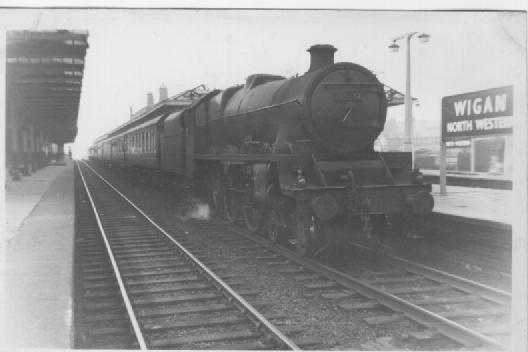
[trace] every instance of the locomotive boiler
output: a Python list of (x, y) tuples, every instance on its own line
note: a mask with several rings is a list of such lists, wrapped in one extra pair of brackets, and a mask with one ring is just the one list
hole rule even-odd
[(383, 86), (371, 72), (359, 65), (348, 63), (333, 64), (334, 47), (327, 45), (315, 45), (309, 49), (312, 59), (309, 71), (302, 76), (289, 79), (279, 76), (264, 74), (249, 75), (244, 85), (232, 87), (216, 95), (209, 101), (208, 118), (205, 128), (209, 146), (241, 146), (246, 138), (271, 146), (273, 152), (286, 153), (296, 148), (295, 143), (313, 143), (314, 150), (341, 155), (371, 150), (374, 141), (383, 129), (386, 113), (386, 101)]
[[(250, 75), (244, 84), (209, 92), (182, 109), (145, 124), (156, 132), (155, 147), (151, 149), (155, 172), (167, 172), (190, 180), (209, 201), (214, 212), (233, 223), (242, 220), (248, 229), (266, 236), (273, 242), (293, 242), (300, 256), (314, 255), (333, 244), (340, 243), (354, 236), (366, 236), (376, 242), (380, 233), (416, 232), (415, 221), (433, 210), (431, 185), (422, 183), (419, 172), (412, 170), (411, 153), (382, 153), (374, 151), (374, 143), (384, 127), (388, 105), (383, 84), (367, 69), (355, 63), (334, 63), (335, 48), (330, 45), (315, 45), (308, 49), (311, 60), (309, 70), (302, 75), (289, 78), (267, 74)], [(126, 131), (112, 138), (126, 138)]]

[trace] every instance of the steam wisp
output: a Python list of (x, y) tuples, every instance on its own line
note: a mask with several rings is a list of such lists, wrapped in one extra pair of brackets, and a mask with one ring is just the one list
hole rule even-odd
[(192, 219), (209, 221), (211, 214), (210, 208), (208, 204), (198, 199), (194, 198), (186, 202), (183, 209), (181, 209), (179, 217), (182, 220), (187, 220)]

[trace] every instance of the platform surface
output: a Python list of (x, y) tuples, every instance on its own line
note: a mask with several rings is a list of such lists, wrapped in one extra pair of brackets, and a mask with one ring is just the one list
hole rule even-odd
[[(511, 181), (511, 176), (495, 175), (484, 174), (480, 173), (460, 172), (447, 172), (447, 178), (452, 177), (456, 177), (472, 179), (493, 180), (507, 181)], [(427, 176), (440, 176), (440, 170), (427, 169), (420, 169), (420, 172)]]
[(513, 222), (511, 210), (513, 205), (513, 192), (509, 190), (501, 190), (486, 188), (477, 188), (454, 186), (447, 186), (447, 195), (444, 196), (440, 195), (440, 189), (439, 185), (432, 184), (435, 203), (433, 212), (464, 217), (479, 220), (486, 220), (499, 223), (510, 224)]
[(5, 255), (3, 279), (4, 289), (3, 340), (0, 344), (0, 351), (15, 348), (71, 348), (72, 330), (72, 309), (74, 213), (73, 162), (69, 161), (66, 166), (49, 166), (17, 182), (8, 181), (6, 188), (6, 212), (8, 236), (2, 243)]

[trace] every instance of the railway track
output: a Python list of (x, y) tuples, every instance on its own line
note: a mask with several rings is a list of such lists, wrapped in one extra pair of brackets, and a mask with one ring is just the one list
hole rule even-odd
[[(386, 324), (399, 324), (407, 318), (424, 327), (407, 332), (408, 339), (429, 343), (432, 349), (436, 342), (446, 337), (466, 348), (477, 349), (508, 350), (511, 296), (509, 293), (394, 256), (384, 257), (384, 268), (373, 271), (366, 270), (351, 275), (313, 260), (299, 257), (291, 250), (272, 244), (267, 240), (225, 223), (214, 223), (214, 227), (219, 238), (230, 243), (241, 243), (239, 235), (259, 245), (253, 246), (244, 243), (243, 248), (250, 256), (268, 263), (282, 273), (302, 283), (307, 291), (315, 291), (324, 298), (334, 301), (340, 309), (351, 312), (366, 311), (371, 312), (364, 320), (374, 328)], [(195, 231), (211, 231), (211, 226), (197, 221), (193, 224)], [(371, 344), (365, 347), (369, 349), (385, 349), (393, 346)], [(276, 254), (271, 256), (260, 256), (264, 248)]]
[[(364, 321), (375, 329), (381, 326), (395, 324), (405, 326), (404, 320), (416, 322), (405, 334), (407, 339), (426, 343), (427, 349), (434, 349), (439, 341), (448, 339), (463, 347), (473, 349), (507, 349), (509, 344), (510, 304), (511, 298), (508, 293), (486, 286), (393, 256), (386, 256), (385, 267), (351, 274), (322, 264), (313, 260), (298, 257), (295, 253), (283, 247), (274, 245), (265, 239), (221, 220), (207, 222), (190, 220), (176, 228), (181, 232), (206, 233), (233, 246), (238, 246), (245, 255), (272, 267), (279, 273), (299, 282), (305, 289), (333, 302), (342, 310), (355, 314), (366, 314)], [(365, 346), (365, 349), (398, 349), (393, 345), (373, 343)], [(200, 257), (201, 253), (199, 248), (195, 255)]]
[(235, 232), (268, 248), (272, 247), (284, 260), (280, 270), (306, 282), (305, 287), (318, 289), (318, 293), (324, 297), (335, 301), (340, 308), (348, 311), (371, 310), (373, 314), (364, 320), (372, 326), (397, 323), (407, 318), (422, 325), (424, 329), (409, 332), (409, 336), (417, 340), (429, 340), (433, 342), (442, 335), (468, 348), (502, 350), (508, 349), (510, 325), (511, 297), (509, 293), (394, 256), (389, 255), (385, 257), (385, 268), (374, 271), (365, 270), (361, 273), (348, 274), (310, 259), (297, 257), (291, 250), (273, 245), (266, 240), (236, 228)]
[[(221, 274), (222, 267), (214, 268), (208, 267), (154, 222), (133, 203), (85, 164), (77, 163), (77, 171), (85, 193), (79, 196), (78, 215), (86, 216), (77, 220), (80, 235), (76, 252), (78, 271), (83, 274), (76, 286), (80, 292), (84, 306), (76, 310), (77, 319), (83, 327), (82, 337), (78, 339), (80, 346), (85, 348), (196, 349), (299, 349), (298, 344), (288, 337), (288, 327), (283, 327), (285, 334), (269, 321), (275, 317), (266, 317), (245, 301), (244, 296), (255, 294), (240, 287), (235, 291), (227, 282), (236, 287), (236, 278)], [(299, 338), (300, 346), (314, 343)]]

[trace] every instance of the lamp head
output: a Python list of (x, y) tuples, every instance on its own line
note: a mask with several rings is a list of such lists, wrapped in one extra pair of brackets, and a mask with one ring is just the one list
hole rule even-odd
[(421, 33), (418, 37), (421, 42), (426, 43), (429, 41), (430, 35), (429, 35), (425, 33)]
[(398, 52), (400, 47), (397, 43), (396, 45), (396, 41), (393, 41), (393, 43), (387, 47), (389, 48), (391, 52)]

